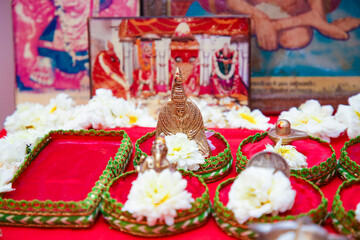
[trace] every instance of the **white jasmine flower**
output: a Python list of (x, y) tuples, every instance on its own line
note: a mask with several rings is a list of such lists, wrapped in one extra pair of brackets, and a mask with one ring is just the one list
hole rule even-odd
[(223, 113), (220, 107), (216, 105), (212, 106), (208, 106), (208, 102), (204, 100), (198, 101), (194, 99), (191, 100), (197, 105), (200, 110), (202, 114), (204, 125), (205, 127), (210, 128), (222, 128), (227, 127), (227, 123)]
[(349, 105), (344, 105), (340, 104), (338, 107), (337, 112), (335, 115), (335, 119), (346, 125), (349, 138), (354, 138), (360, 135), (360, 93), (358, 94), (353, 96), (348, 99)]
[(358, 203), (356, 207), (355, 214), (355, 218), (360, 224), (360, 203)]
[(194, 140), (189, 140), (186, 134), (180, 133), (174, 134), (176, 135), (165, 136), (165, 139), (168, 150), (167, 157), (170, 163), (177, 163), (177, 168), (180, 169), (195, 171), (199, 169), (199, 165), (205, 163), (205, 160), (202, 154), (199, 152), (197, 144)]
[(87, 113), (84, 106), (76, 106), (74, 101), (68, 95), (64, 93), (60, 93), (55, 98), (51, 99), (49, 104), (45, 107), (49, 126), (48, 128), (52, 130), (56, 130), (60, 129), (65, 130), (76, 130), (85, 129), (91, 126), (87, 118)]
[(329, 105), (321, 106), (319, 102), (315, 100), (308, 100), (298, 108), (298, 109), (294, 107), (289, 109), (289, 111), (284, 111), (280, 114), (279, 119), (287, 119), (291, 124), (293, 128), (304, 131), (313, 136), (318, 137), (328, 142), (330, 141), (330, 137), (335, 138), (339, 136), (346, 128), (346, 126), (335, 119), (332, 115), (334, 110), (332, 106)]
[(157, 221), (164, 221), (169, 226), (174, 224), (174, 219), (177, 215), (176, 210), (185, 210), (191, 208), (191, 204), (194, 200), (191, 195), (186, 189), (187, 181), (183, 179), (179, 172), (171, 172), (168, 168), (160, 173), (158, 173), (153, 170), (146, 171), (143, 173), (139, 173), (138, 178), (132, 183), (132, 187), (128, 196), (128, 198), (121, 211), (128, 211), (139, 221), (144, 217), (146, 217), (147, 223), (150, 227), (156, 225)]
[(265, 214), (271, 214), (269, 213), (277, 214), (280, 212), (284, 212), (292, 208), (295, 200), (296, 192), (291, 187), (290, 181), (280, 170), (274, 173), (274, 169), (270, 169), (253, 167), (249, 167), (240, 173), (232, 185), (229, 194), (229, 201), (226, 207), (234, 212), (236, 220), (241, 224), (245, 223), (250, 218), (258, 218)]
[(296, 147), (291, 145), (283, 145), (281, 144), (282, 140), (281, 138), (274, 147), (272, 145), (268, 144), (265, 146), (266, 150), (277, 153), (281, 155), (282, 155), (289, 165), (290, 169), (298, 170), (302, 168), (308, 167), (308, 163), (306, 162), (307, 158), (306, 156), (296, 150)]
[(12, 184), (10, 182), (15, 174), (16, 170), (15, 168), (1, 168), (0, 166), (0, 193), (9, 192), (15, 190), (12, 188)]
[(264, 116), (258, 109), (251, 111), (249, 107), (245, 106), (240, 106), (237, 110), (236, 106), (232, 107), (230, 111), (225, 114), (225, 115), (230, 127), (235, 128), (244, 128), (252, 130), (255, 129), (264, 131), (271, 127), (272, 125), (268, 123), (270, 119), (270, 118)]
[(63, 115), (59, 129), (66, 130), (77, 130), (86, 129), (90, 128), (91, 124), (89, 120), (88, 112), (85, 105), (78, 105), (80, 106), (76, 106), (70, 110), (63, 113)]
[(147, 110), (144, 110), (139, 107), (136, 107), (135, 103), (126, 100), (121, 98), (117, 98), (113, 96), (111, 90), (98, 89), (95, 96), (90, 100), (87, 106), (87, 110), (90, 122), (94, 128), (104, 128), (127, 127), (138, 126), (151, 127), (155, 127), (156, 123), (155, 119), (150, 116)]
[(46, 107), (46, 109), (50, 114), (58, 112), (71, 110), (75, 105), (75, 103), (71, 97), (67, 94), (63, 93), (61, 93), (56, 96), (56, 97), (51, 99), (49, 104)]
[(5, 168), (13, 168), (11, 169), (17, 168), (23, 163), (26, 156), (26, 154), (27, 144), (31, 144), (31, 139), (27, 139), (26, 136), (25, 131), (17, 131), (19, 132), (9, 134), (5, 137), (0, 139), (0, 169)]
[(11, 115), (6, 118), (4, 125), (7, 132), (13, 132), (21, 130), (34, 129), (40, 129), (45, 127), (48, 125), (47, 118), (45, 112), (45, 108), (43, 105), (36, 103), (24, 103), (18, 105), (16, 111)]

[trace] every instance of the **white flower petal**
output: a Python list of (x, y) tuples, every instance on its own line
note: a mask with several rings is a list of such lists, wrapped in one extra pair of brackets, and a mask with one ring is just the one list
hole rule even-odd
[(121, 210), (129, 212), (139, 219), (146, 217), (148, 226), (155, 226), (158, 220), (164, 220), (167, 225), (174, 225), (174, 219), (177, 215), (176, 210), (185, 210), (191, 208), (191, 204), (194, 200), (186, 189), (187, 181), (183, 179), (179, 172), (171, 172), (168, 168), (160, 173), (158, 173), (153, 170), (148, 171), (139, 174), (137, 179), (132, 183), (132, 187), (128, 196), (128, 199)]
[(229, 194), (229, 201), (226, 207), (234, 212), (235, 217), (240, 224), (242, 224), (252, 217), (257, 218), (265, 214), (284, 212), (292, 207), (295, 201), (296, 191), (292, 190), (289, 179), (281, 172), (276, 172), (274, 175), (274, 169), (271, 169), (252, 167), (247, 168), (238, 175), (231, 187)]
[(199, 165), (205, 163), (205, 159), (199, 151), (197, 144), (194, 140), (189, 140), (186, 134), (180, 133), (176, 133), (178, 134), (167, 136), (165, 138), (166, 144), (168, 149), (167, 158), (170, 163), (177, 163), (177, 168), (179, 169), (181, 168), (186, 170), (195, 171), (199, 169)]

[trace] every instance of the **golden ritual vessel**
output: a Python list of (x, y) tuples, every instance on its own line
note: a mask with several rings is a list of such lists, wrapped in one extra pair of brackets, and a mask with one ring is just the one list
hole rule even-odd
[(174, 76), (171, 93), (171, 100), (161, 107), (160, 112), (156, 129), (156, 138), (162, 133), (166, 136), (171, 135), (178, 133), (182, 133), (186, 134), (189, 140), (195, 140), (198, 146), (200, 153), (205, 157), (211, 156), (211, 150), (207, 141), (205, 134), (205, 129), (201, 113), (198, 107), (191, 100), (186, 97), (182, 83), (182, 76), (178, 67)]

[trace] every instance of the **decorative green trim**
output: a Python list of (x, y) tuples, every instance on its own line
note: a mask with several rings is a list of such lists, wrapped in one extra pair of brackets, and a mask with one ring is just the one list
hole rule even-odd
[(61, 130), (59, 131), (52, 131), (45, 135), (42, 139), (34, 148), (26, 158), (23, 164), (22, 164), (12, 180), (13, 183), (39, 154), (51, 141), (55, 136), (105, 136), (122, 137), (120, 146), (114, 158), (110, 159), (105, 169), (92, 189), (84, 200), (78, 201), (55, 201), (47, 200), (41, 201), (36, 199), (29, 201), (21, 200), (5, 199), (0, 196), (0, 225), (28, 226), (45, 227), (88, 227), (93, 224), (94, 220), (97, 215), (102, 192), (112, 179), (123, 172), (130, 158), (132, 150), (132, 143), (125, 131), (106, 131), (102, 130), (98, 131), (94, 130), (85, 131), (85, 130), (76, 131), (72, 130), (66, 131)]
[(248, 228), (247, 224), (252, 223), (271, 223), (280, 221), (295, 220), (304, 216), (310, 216), (315, 223), (322, 223), (325, 219), (327, 215), (327, 200), (324, 195), (321, 191), (314, 183), (292, 173), (292, 177), (305, 180), (308, 183), (321, 195), (321, 204), (317, 208), (313, 209), (306, 213), (302, 213), (297, 215), (275, 216), (268, 215), (264, 215), (258, 218), (252, 218), (243, 224), (239, 224), (236, 219), (233, 212), (229, 209), (220, 201), (219, 196), (220, 190), (226, 186), (233, 183), (236, 178), (231, 178), (219, 184), (216, 190), (213, 206), (213, 215), (219, 227), (226, 233), (231, 236), (236, 237), (241, 239), (244, 238), (254, 239), (256, 237), (256, 233)]
[[(196, 174), (199, 175), (204, 179), (206, 183), (210, 183), (219, 180), (224, 177), (231, 172), (231, 168), (233, 159), (231, 153), (230, 146), (227, 141), (220, 133), (209, 130), (214, 132), (214, 137), (221, 140), (225, 143), (226, 147), (224, 151), (215, 156), (211, 156), (205, 159), (205, 163), (200, 165), (199, 170), (193, 172)], [(139, 160), (142, 155), (149, 156), (140, 149), (140, 145), (154, 136), (155, 136), (156, 131), (153, 131), (146, 134), (136, 141), (135, 145), (134, 166), (139, 165)]]
[(355, 138), (353, 138), (346, 142), (341, 150), (341, 154), (339, 159), (338, 170), (339, 173), (342, 179), (347, 180), (351, 179), (360, 178), (360, 165), (358, 164), (354, 161), (349, 158), (347, 150), (350, 146), (360, 143), (360, 135)]
[(341, 191), (346, 188), (356, 184), (360, 184), (360, 179), (352, 179), (342, 183), (339, 187), (335, 195), (333, 200), (331, 216), (334, 228), (340, 233), (352, 239), (360, 239), (360, 224), (355, 218), (355, 211), (353, 210), (346, 211), (344, 207), (343, 208), (343, 203), (340, 197)]
[(174, 225), (168, 226), (164, 223), (158, 224), (155, 226), (151, 227), (147, 225), (146, 220), (138, 221), (127, 211), (122, 211), (123, 204), (110, 196), (110, 192), (109, 190), (112, 184), (117, 181), (137, 173), (134, 171), (128, 172), (119, 176), (111, 181), (104, 191), (100, 209), (106, 221), (114, 228), (120, 231), (126, 232), (133, 235), (151, 237), (157, 237), (171, 235), (187, 231), (204, 225), (210, 217), (211, 207), (209, 196), (209, 191), (203, 179), (189, 171), (180, 170), (183, 176), (187, 176), (196, 177), (205, 188), (206, 189), (201, 197), (196, 198), (191, 208), (187, 210), (177, 211), (177, 215), (174, 222)]
[[(335, 175), (336, 171), (337, 163), (335, 151), (331, 145), (329, 144), (332, 154), (326, 161), (322, 162), (318, 165), (316, 165), (310, 168), (303, 168), (299, 170), (291, 170), (291, 173), (302, 177), (313, 182), (314, 183), (319, 186), (324, 185), (331, 181)], [(258, 133), (243, 140), (239, 146), (236, 155), (236, 170), (238, 173), (245, 169), (246, 165), (249, 160), (242, 152), (241, 150), (246, 144), (251, 143), (257, 142), (265, 138), (268, 134), (268, 131), (263, 133)], [(309, 138), (320, 143), (328, 143), (316, 137), (310, 136)]]

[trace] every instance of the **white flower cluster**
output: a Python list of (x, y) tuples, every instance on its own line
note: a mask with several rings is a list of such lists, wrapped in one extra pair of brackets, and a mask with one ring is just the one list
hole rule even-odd
[(335, 119), (339, 121), (344, 124), (345, 124), (349, 138), (354, 138), (360, 135), (360, 93), (358, 94), (353, 96), (348, 99), (348, 101), (349, 105), (339, 105), (337, 112), (335, 115)]
[(146, 171), (143, 173), (139, 173), (138, 178), (132, 183), (132, 187), (128, 196), (128, 198), (121, 211), (128, 211), (139, 221), (146, 217), (148, 227), (156, 225), (157, 221), (165, 221), (166, 224), (170, 226), (174, 224), (174, 219), (177, 215), (176, 210), (183, 210), (190, 209), (191, 205), (194, 201), (191, 194), (186, 189), (187, 185), (187, 181), (183, 178), (179, 172), (172, 172), (168, 169), (166, 169), (159, 173), (158, 173), (153, 170)]
[(98, 89), (95, 96), (90, 100), (86, 107), (89, 122), (93, 128), (97, 129), (104, 128), (127, 127), (139, 126), (146, 127), (156, 127), (156, 122), (154, 118), (150, 116), (147, 109), (143, 109), (139, 107), (134, 103), (121, 98), (117, 98), (112, 94), (111, 90), (102, 89)]
[(265, 117), (260, 110), (256, 109), (252, 111), (251, 111), (249, 107), (245, 106), (235, 107), (236, 106), (232, 107), (230, 111), (225, 113), (225, 116), (227, 120), (230, 127), (233, 128), (243, 128), (253, 130), (260, 130), (265, 131), (271, 127), (273, 125), (268, 123), (270, 119), (269, 117)]
[(258, 218), (265, 214), (277, 214), (280, 212), (284, 212), (292, 208), (295, 200), (296, 191), (292, 189), (290, 181), (280, 170), (274, 173), (274, 169), (260, 168), (254, 167), (247, 168), (239, 174), (233, 183), (229, 192), (229, 201), (227, 206), (234, 214), (237, 221), (241, 224), (245, 223), (250, 218)]
[(293, 128), (307, 132), (310, 135), (321, 138), (323, 140), (330, 142), (330, 138), (336, 138), (347, 128), (344, 124), (335, 119), (336, 118), (332, 115), (334, 111), (333, 107), (329, 105), (321, 106), (317, 100), (308, 100), (298, 108), (293, 107), (286, 111), (281, 112), (279, 119), (284, 119), (288, 120)]
[(281, 155), (282, 155), (289, 165), (290, 169), (298, 170), (302, 168), (306, 168), (308, 165), (307, 161), (306, 163), (307, 157), (305, 156), (296, 150), (296, 147), (291, 145), (282, 145), (282, 140), (280, 139), (274, 147), (272, 145), (268, 144), (265, 146), (266, 150), (277, 153)]
[(165, 139), (168, 150), (167, 157), (170, 163), (177, 163), (177, 168), (186, 170), (195, 171), (199, 169), (199, 165), (205, 163), (205, 160), (202, 154), (199, 152), (197, 144), (194, 140), (189, 140), (186, 134), (178, 133), (174, 135), (165, 136)]

